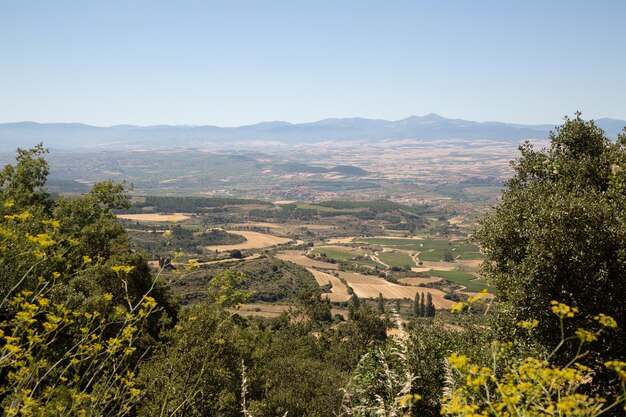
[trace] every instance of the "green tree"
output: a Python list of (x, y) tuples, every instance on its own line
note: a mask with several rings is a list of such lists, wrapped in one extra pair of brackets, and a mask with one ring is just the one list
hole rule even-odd
[(354, 316), (355, 312), (359, 310), (361, 307), (361, 303), (360, 298), (355, 294), (357, 293), (353, 293), (349, 301), (348, 306), (348, 315), (351, 320)]
[(435, 312), (436, 310), (432, 300), (432, 296), (430, 292), (428, 292), (426, 297), (426, 301), (425, 310), (426, 311), (425, 316), (428, 317), (433, 317), (435, 316)]
[(377, 308), (380, 314), (385, 312), (385, 301), (383, 296), (380, 292), (377, 301)]
[(424, 293), (421, 293), (420, 296), (420, 312), (419, 316), (422, 317), (426, 317), (426, 308), (425, 297)]
[[(550, 312), (550, 301), (557, 300), (591, 314), (566, 320), (566, 333), (573, 333), (575, 329), (592, 327), (593, 317), (601, 313), (611, 314), (617, 322), (617, 330), (601, 335), (602, 348), (587, 358), (587, 365), (594, 365), (605, 358), (626, 358), (626, 239), (626, 134), (621, 134), (616, 141), (611, 141), (593, 121), (584, 121), (578, 112), (573, 119), (565, 118), (565, 123), (550, 134), (550, 147), (537, 151), (528, 142), (520, 147), (521, 156), (511, 164), (516, 174), (507, 183), (500, 203), (477, 231), (476, 236), (488, 258), (481, 273), (496, 287), (498, 306), (498, 330), (509, 338), (522, 332), (513, 325), (521, 320), (538, 319), (539, 325), (533, 334), (539, 343), (551, 350), (559, 343), (561, 334), (559, 323)], [(573, 357), (572, 350), (561, 349), (564, 358)]]
[(420, 317), (421, 315), (420, 298), (420, 294), (417, 292), (416, 292), (413, 303), (413, 312), (416, 317)]
[(49, 170), (49, 166), (43, 155), (47, 154), (48, 150), (43, 148), (43, 144), (41, 143), (30, 149), (25, 150), (17, 148), (16, 165), (7, 164), (0, 173), (0, 189), (3, 200), (13, 202), (17, 207), (30, 208), (34, 206), (39, 210), (43, 209), (49, 211), (52, 203), (50, 196), (47, 192), (45, 185)]

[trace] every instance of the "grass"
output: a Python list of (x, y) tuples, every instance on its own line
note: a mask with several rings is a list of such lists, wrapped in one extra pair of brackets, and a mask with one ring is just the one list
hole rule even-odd
[(443, 259), (445, 250), (450, 250), (454, 258), (463, 259), (482, 259), (483, 257), (477, 245), (463, 241), (451, 241), (440, 239), (427, 238), (422, 240), (410, 239), (369, 238), (364, 238), (364, 242), (390, 248), (394, 248), (419, 252), (419, 259), (425, 261), (442, 261)]
[(427, 273), (433, 276), (443, 278), (457, 283), (461, 285), (465, 286), (467, 291), (479, 291), (483, 289), (489, 289), (488, 285), (480, 281), (476, 281), (476, 277), (474, 275), (456, 270), (450, 271), (446, 271), (432, 270)]
[(388, 265), (392, 266), (401, 267), (407, 266), (414, 267), (415, 264), (412, 258), (408, 255), (404, 253), (398, 252), (381, 252), (377, 255), (380, 260)]
[(322, 254), (326, 254), (326, 257), (338, 260), (348, 260), (352, 259), (357, 256), (354, 252), (341, 251), (334, 249), (328, 249), (323, 247), (321, 248), (316, 248), (313, 252)]
[(327, 207), (318, 205), (306, 204), (300, 204), (296, 207), (300, 209), (305, 209), (316, 210), (320, 212), (339, 212), (343, 210), (332, 208), (334, 207)]
[(349, 262), (355, 264), (360, 265), (364, 265), (368, 266), (375, 267), (385, 268), (385, 266), (371, 259), (362, 259), (360, 260), (352, 260)]

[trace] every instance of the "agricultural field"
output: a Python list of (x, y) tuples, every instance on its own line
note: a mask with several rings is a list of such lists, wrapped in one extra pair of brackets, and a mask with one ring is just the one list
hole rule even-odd
[(489, 286), (485, 283), (481, 281), (476, 281), (477, 277), (473, 274), (456, 270), (450, 271), (446, 271), (432, 270), (428, 272), (431, 276), (443, 278), (454, 282), (464, 286), (466, 290), (472, 292), (476, 292), (480, 291), (484, 289), (489, 289)]
[(289, 238), (280, 237), (268, 234), (250, 231), (232, 231), (231, 229), (230, 233), (244, 237), (246, 241), (242, 243), (238, 243), (230, 245), (213, 245), (205, 247), (207, 250), (216, 251), (244, 250), (264, 248), (276, 245), (284, 244), (293, 240)]
[(402, 252), (394, 251), (381, 251), (376, 256), (380, 261), (389, 266), (394, 267), (400, 267), (398, 268), (408, 267), (410, 268), (415, 266), (413, 258), (407, 254)]
[[(308, 274), (311, 283), (335, 306), (343, 309), (353, 293), (364, 299), (376, 299), (381, 293), (387, 301), (398, 300), (406, 303), (420, 293), (430, 293), (437, 308), (449, 308), (453, 303), (449, 291), (472, 292), (489, 287), (475, 277), (483, 257), (478, 247), (464, 239), (456, 225), (471, 222), (468, 217), (457, 214), (446, 216), (440, 212), (432, 212), (420, 206), (409, 206), (384, 200), (362, 201), (310, 201), (290, 200), (275, 204), (253, 199), (220, 198), (147, 197), (134, 199), (138, 204), (118, 217), (140, 249), (155, 257), (150, 261), (156, 268), (158, 257), (172, 253), (174, 267), (179, 268), (192, 259), (204, 270), (219, 271), (233, 266), (250, 274), (248, 286), (256, 292), (255, 305), (246, 307), (245, 314), (260, 317), (276, 317), (293, 298), (294, 275)], [(193, 302), (204, 297), (209, 273), (194, 274), (174, 286), (185, 302)], [(242, 258), (230, 258), (234, 250), (241, 250)], [(453, 234), (439, 235), (447, 230), (446, 225), (452, 226)], [(276, 309), (259, 307), (263, 305), (276, 305)], [(402, 230), (407, 224), (416, 230)], [(303, 269), (296, 273), (289, 265)]]
[(192, 215), (181, 213), (146, 213), (144, 214), (118, 214), (117, 217), (121, 219), (142, 222), (170, 222), (174, 223), (183, 221), (189, 219)]

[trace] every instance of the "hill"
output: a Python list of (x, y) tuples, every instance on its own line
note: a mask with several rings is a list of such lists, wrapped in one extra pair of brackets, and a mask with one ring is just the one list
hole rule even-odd
[[(503, 140), (517, 142), (526, 139), (545, 139), (553, 126), (548, 124), (536, 125), (526, 125), (497, 122), (480, 122), (446, 118), (435, 114), (423, 116), (413, 116), (397, 121), (358, 118), (326, 119), (310, 123), (266, 122), (239, 127), (197, 126), (174, 126), (164, 125), (148, 126), (120, 125), (108, 127), (99, 127), (76, 123), (53, 123), (41, 124), (33, 122), (25, 122), (0, 124), (0, 143), (7, 149), (30, 146), (43, 141), (47, 146), (55, 148), (100, 147), (113, 148), (142, 147), (182, 147), (210, 145), (232, 146), (234, 141), (286, 144), (311, 143), (330, 141), (366, 141), (414, 139), (421, 140), (452, 139), (477, 140)], [(614, 138), (626, 121), (610, 119), (600, 119), (596, 123)]]

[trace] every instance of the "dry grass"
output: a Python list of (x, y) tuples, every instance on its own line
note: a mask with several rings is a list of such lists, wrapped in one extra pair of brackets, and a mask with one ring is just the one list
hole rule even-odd
[(340, 279), (331, 274), (326, 273), (310, 268), (306, 268), (315, 278), (319, 286), (323, 286), (329, 283), (332, 285), (331, 292), (330, 294), (324, 294), (323, 296), (327, 297), (331, 302), (338, 302), (347, 301), (350, 299), (350, 295), (347, 290), (347, 287), (342, 283)]
[(288, 261), (305, 267), (311, 267), (330, 270), (334, 270), (339, 269), (337, 265), (311, 259), (305, 256), (299, 251), (285, 251), (281, 253), (276, 255), (277, 258), (284, 261)]
[(454, 303), (444, 298), (445, 293), (439, 290), (428, 288), (409, 286), (404, 286), (392, 283), (380, 278), (372, 276), (349, 272), (340, 271), (339, 276), (345, 279), (348, 284), (360, 298), (376, 298), (381, 293), (385, 299), (401, 299), (406, 298), (413, 299), (416, 293), (431, 293), (433, 300), (433, 304), (438, 308), (451, 308)]
[(268, 247), (289, 242), (291, 239), (271, 235), (252, 231), (236, 231), (228, 230), (228, 233), (240, 235), (246, 238), (246, 242), (230, 245), (223, 245), (207, 246), (206, 248), (209, 250), (228, 251), (236, 249), (240, 250), (255, 249)]
[(442, 280), (442, 278), (438, 277), (419, 278), (415, 277), (417, 278), (402, 278), (398, 279), (398, 281), (404, 283), (415, 286), (419, 286), (421, 284), (425, 284), (437, 282)]
[(178, 222), (189, 219), (191, 216), (187, 214), (181, 213), (161, 214), (163, 213), (152, 213), (150, 214), (121, 214), (117, 215), (118, 218), (135, 221), (158, 222)]

